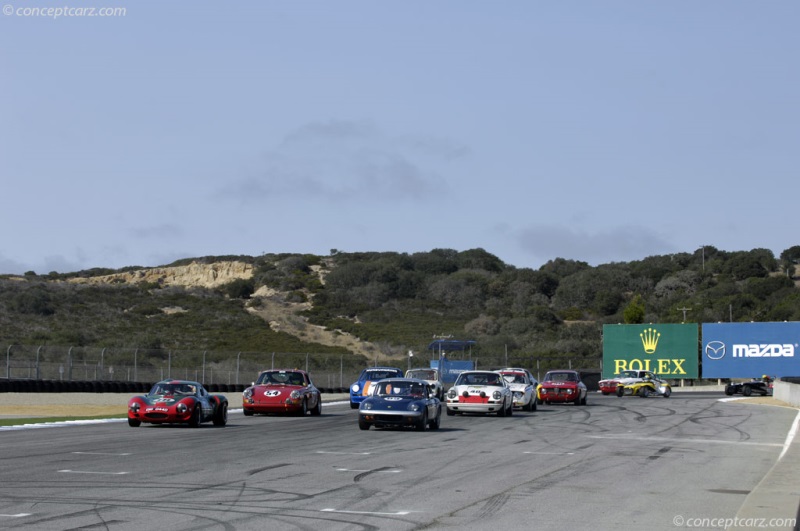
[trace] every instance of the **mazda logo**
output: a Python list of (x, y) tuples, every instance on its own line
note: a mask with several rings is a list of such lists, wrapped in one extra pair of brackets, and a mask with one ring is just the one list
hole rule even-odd
[(711, 341), (706, 344), (705, 353), (708, 358), (713, 360), (717, 360), (723, 358), (725, 354), (725, 344), (720, 341)]

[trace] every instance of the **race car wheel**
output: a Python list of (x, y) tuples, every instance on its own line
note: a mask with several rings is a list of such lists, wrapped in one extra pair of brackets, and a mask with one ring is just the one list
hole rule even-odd
[(201, 423), (202, 412), (201, 408), (198, 404), (194, 410), (191, 418), (189, 422), (189, 426), (193, 428), (199, 427)]
[(669, 398), (671, 394), (671, 388), (666, 388), (664, 391), (663, 395), (665, 398)]
[(446, 408), (446, 412), (447, 416), (454, 416), (456, 415), (455, 411), (450, 410), (452, 409)]
[(523, 410), (530, 412), (535, 410), (535, 400), (532, 398), (528, 403), (523, 406)]
[(513, 414), (513, 400), (509, 402), (509, 406), (508, 407), (506, 416), (512, 416)]
[(427, 409), (423, 409), (423, 411), (419, 421), (416, 426), (416, 430), (419, 431), (424, 431), (428, 423)]
[(751, 387), (746, 385), (747, 386), (744, 386), (742, 391), (743, 395), (747, 397), (752, 395), (752, 389)]
[(351, 409), (358, 409), (359, 407), (359, 405), (358, 404), (351, 401), (350, 404)]
[(578, 392), (578, 395), (574, 401), (573, 400), (574, 405), (579, 406), (581, 405), (581, 401), (580, 392)]
[(311, 415), (314, 416), (320, 416), (322, 408), (321, 407), (321, 397), (318, 397), (316, 406), (311, 410)]
[(141, 425), (141, 421), (136, 419), (133, 419), (129, 418), (128, 421), (129, 426), (132, 427), (138, 427)]
[(497, 412), (497, 416), (500, 417), (505, 417), (507, 414), (507, 408), (505, 407), (505, 403), (503, 403), (501, 407)]
[(441, 415), (441, 411), (439, 411), (439, 413), (434, 419), (429, 422), (429, 428), (432, 430), (438, 430), (440, 426)]
[(297, 416), (301, 416), (302, 417), (306, 416), (308, 412), (308, 407), (306, 398), (302, 400), (301, 408), (296, 412)]
[(227, 424), (228, 416), (228, 406), (227, 402), (222, 402), (217, 408), (214, 414), (213, 421), (214, 426), (224, 426)]
[(645, 386), (644, 386), (640, 388), (638, 393), (640, 397), (645, 398), (647, 398), (649, 395), (649, 389)]
[(243, 409), (243, 412), (244, 416), (253, 416), (254, 414), (254, 412), (246, 409)]
[(587, 396), (584, 396), (581, 401), (581, 405), (585, 406), (586, 404), (587, 406)]
[(725, 386), (725, 391), (724, 391), (727, 396), (730, 396), (734, 394), (735, 392), (735, 390), (733, 386), (729, 384)]
[(371, 425), (370, 424), (369, 422), (366, 422), (360, 419), (358, 423), (360, 430), (369, 430)]
[(624, 394), (624, 388), (618, 386), (616, 389), (616, 394), (618, 397), (622, 397)]

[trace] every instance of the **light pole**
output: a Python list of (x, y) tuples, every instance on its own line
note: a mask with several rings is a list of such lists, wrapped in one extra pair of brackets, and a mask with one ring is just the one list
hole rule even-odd
[(705, 250), (705, 245), (701, 245), (703, 246), (698, 247), (698, 249), (701, 249), (702, 257), (702, 269), (704, 272), (705, 268), (705, 255), (704, 248)]

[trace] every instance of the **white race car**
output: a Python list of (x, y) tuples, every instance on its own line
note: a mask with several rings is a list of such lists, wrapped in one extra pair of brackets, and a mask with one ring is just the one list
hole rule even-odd
[(499, 371), (507, 382), (513, 394), (513, 403), (514, 407), (519, 407), (526, 411), (533, 411), (537, 410), (536, 390), (538, 382), (527, 369), (519, 368), (507, 368)]
[(498, 371), (479, 371), (475, 370), (462, 372), (458, 377), (453, 385), (447, 393), (446, 408), (447, 415), (452, 416), (456, 414), (471, 413), (495, 413), (499, 416), (510, 416), (513, 412), (513, 394), (506, 380)]
[(426, 381), (434, 392), (434, 396), (444, 402), (444, 389), (443, 384), (440, 379), (438, 369), (426, 368), (416, 368), (406, 371), (405, 378), (413, 378)]

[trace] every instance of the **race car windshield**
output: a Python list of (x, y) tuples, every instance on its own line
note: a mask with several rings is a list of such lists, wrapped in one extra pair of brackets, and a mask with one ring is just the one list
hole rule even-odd
[(436, 376), (435, 371), (429, 370), (413, 370), (408, 373), (410, 378), (415, 378), (425, 380), (435, 380)]
[(456, 385), (479, 385), (502, 386), (500, 374), (463, 374), (459, 376)]
[(424, 386), (418, 383), (413, 383), (383, 382), (378, 385), (376, 393), (377, 396), (390, 396), (413, 397), (422, 397), (424, 394)]
[(394, 371), (378, 371), (372, 370), (374, 371), (367, 371), (365, 375), (367, 380), (376, 380), (394, 377), (403, 376)]
[(503, 376), (507, 382), (512, 383), (525, 383), (525, 378), (523, 374), (515, 373), (513, 374), (504, 374)]
[(549, 373), (545, 379), (546, 381), (563, 382), (567, 381), (571, 382), (578, 381), (573, 373)]
[(296, 385), (300, 386), (305, 385), (305, 379), (302, 373), (290, 371), (273, 371), (261, 374), (261, 375), (256, 383), (258, 385), (268, 385), (272, 384), (279, 385)]
[(636, 371), (630, 370), (624, 370), (626, 371), (622, 371), (619, 373), (619, 377), (624, 378), (633, 378), (637, 377), (637, 375)]

